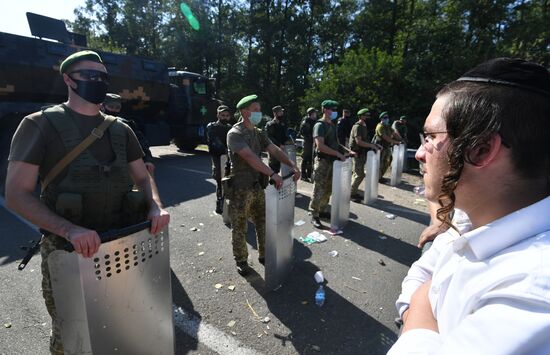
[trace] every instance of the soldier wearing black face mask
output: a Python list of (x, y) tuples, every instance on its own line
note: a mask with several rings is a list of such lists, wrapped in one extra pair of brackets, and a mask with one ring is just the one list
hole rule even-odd
[[(68, 90), (68, 101), (32, 114), (23, 119), (12, 140), (6, 183), (6, 206), (39, 227), (43, 233), (40, 249), (42, 260), (42, 289), (47, 309), (52, 318), (52, 335), (50, 339), (50, 350), (52, 354), (65, 354), (61, 338), (61, 323), (57, 317), (47, 258), (53, 251), (63, 249), (67, 241), (71, 243), (77, 253), (88, 259), (97, 253), (101, 243), (98, 233), (147, 219), (151, 220), (151, 234), (158, 234), (169, 222), (169, 214), (162, 207), (154, 181), (148, 173), (142, 159), (144, 155), (136, 137), (130, 127), (113, 117), (100, 112), (100, 105), (105, 99), (109, 77), (100, 55), (91, 51), (81, 51), (68, 56), (60, 65), (60, 71)], [(67, 158), (67, 154), (81, 144), (87, 136), (95, 139), (93, 143), (83, 150), (58, 174), (52, 173), (56, 165)], [(144, 209), (128, 209), (127, 200), (136, 196), (130, 192), (133, 185), (137, 186), (143, 198), (134, 204)], [(33, 195), (38, 178), (41, 183), (42, 190), (40, 200)]]

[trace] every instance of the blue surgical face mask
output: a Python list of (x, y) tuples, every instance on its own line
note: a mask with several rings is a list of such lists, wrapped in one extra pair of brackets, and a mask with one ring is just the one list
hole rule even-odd
[(331, 121), (332, 120), (338, 119), (337, 118), (338, 113), (336, 111), (332, 111), (331, 114), (330, 119), (331, 117)]
[(382, 123), (385, 125), (389, 125), (389, 119), (385, 118), (386, 119), (382, 119)]
[(251, 123), (255, 126), (259, 124), (261, 122), (262, 118), (262, 113), (260, 112), (251, 112), (249, 119)]

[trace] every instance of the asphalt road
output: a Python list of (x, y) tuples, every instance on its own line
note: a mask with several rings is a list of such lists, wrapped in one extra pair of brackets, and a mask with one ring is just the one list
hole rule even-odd
[[(419, 257), (420, 251), (415, 247), (419, 234), (428, 222), (425, 204), (411, 190), (419, 181), (418, 177), (405, 174), (403, 183), (397, 187), (380, 186), (380, 200), (373, 206), (351, 203), (351, 218), (342, 235), (328, 237), (327, 241), (321, 244), (305, 245), (297, 239), (313, 231), (307, 211), (312, 189), (312, 184), (299, 182), (294, 221), (306, 221), (303, 225), (294, 227), (294, 268), (283, 286), (276, 291), (266, 289), (263, 281), (264, 269), (257, 261), (256, 241), (250, 227), (248, 241), (250, 254), (249, 261), (256, 272), (246, 280), (237, 274), (232, 257), (230, 231), (213, 211), (215, 206), (215, 184), (210, 175), (210, 159), (206, 152), (180, 153), (174, 146), (154, 148), (157, 181), (163, 202), (171, 214), (170, 245), (177, 354), (260, 354), (265, 353), (288, 354), (384, 354), (396, 339), (398, 330), (394, 323), (396, 315), (394, 301), (399, 293), (401, 281), (411, 263)], [(37, 232), (0, 207), (0, 280), (0, 354), (48, 354), (48, 341), (50, 321), (41, 297), (40, 257), (36, 255), (23, 272), (17, 271), (18, 262), (25, 253), (19, 248), (38, 236)], [(317, 288), (313, 276), (317, 270), (322, 270), (327, 281), (325, 305), (319, 309), (314, 303), (314, 295)], [(335, 257), (328, 255), (333, 249), (339, 254)], [(386, 218), (388, 214), (396, 215), (395, 219)]]

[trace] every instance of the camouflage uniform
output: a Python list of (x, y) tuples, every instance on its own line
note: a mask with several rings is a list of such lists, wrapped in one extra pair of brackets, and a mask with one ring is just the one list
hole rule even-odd
[(237, 263), (247, 261), (248, 253), (246, 242), (247, 228), (247, 222), (250, 217), (255, 226), (259, 257), (264, 258), (265, 242), (265, 195), (259, 180), (264, 176), (255, 170), (242, 158), (236, 152), (247, 147), (260, 157), (261, 152), (266, 150), (271, 142), (264, 132), (256, 128), (249, 130), (244, 125), (244, 121), (239, 121), (228, 133), (227, 140), (231, 165), (230, 183), (231, 187), (230, 192), (225, 193), (232, 225), (232, 241), (234, 258)]
[(380, 173), (379, 177), (382, 178), (391, 164), (392, 160), (392, 145), (388, 142), (381, 138), (383, 135), (387, 136), (392, 137), (393, 131), (390, 126), (379, 123), (376, 127), (376, 134), (374, 142), (382, 146), (380, 161)]
[[(320, 213), (324, 211), (328, 205), (329, 200), (332, 192), (332, 183), (333, 161), (337, 158), (321, 153), (316, 147), (316, 155), (314, 167), (314, 178), (313, 195), (309, 207), (312, 212), (312, 218), (318, 218)], [(338, 143), (337, 132), (337, 126), (333, 123), (327, 123), (324, 119), (320, 119), (314, 124), (313, 138), (320, 137), (324, 137), (324, 144), (335, 150), (340, 151)]]
[(361, 120), (355, 123), (351, 131), (350, 142), (350, 149), (356, 153), (357, 153), (355, 157), (353, 157), (353, 173), (351, 189), (351, 196), (358, 194), (358, 188), (365, 176), (365, 164), (366, 162), (368, 149), (361, 147), (357, 144), (356, 139), (358, 137), (364, 142), (368, 142), (368, 130), (366, 125), (360, 124)]
[[(105, 135), (111, 138), (105, 141), (99, 140), (94, 143), (110, 144), (115, 159), (109, 163), (97, 159), (92, 145), (78, 156), (41, 194), (41, 201), (51, 210), (74, 224), (100, 232), (145, 220), (145, 215), (135, 216), (135, 220), (130, 220), (133, 209), (129, 208), (127, 198), (132, 186), (132, 182), (128, 173), (127, 160), (143, 157), (143, 153), (136, 138), (131, 129), (117, 119), (108, 129)], [(45, 110), (41, 113), (34, 114), (24, 119), (14, 137), (10, 153), (10, 161), (25, 161), (39, 166), (41, 182), (55, 163), (82, 141), (81, 127), (76, 124), (82, 118), (62, 104)], [(51, 252), (62, 248), (68, 242), (64, 238), (51, 234), (45, 234), (40, 245), (43, 295), (47, 309), (52, 318), (52, 334), (50, 338), (50, 350), (52, 354), (64, 354), (58, 318), (57, 317), (48, 264), (48, 257)], [(33, 145), (32, 136), (45, 134), (47, 145), (29, 149), (42, 150), (47, 163), (39, 163), (34, 161), (33, 153), (21, 153), (21, 145)], [(127, 149), (130, 144), (133, 151), (131, 159)], [(31, 120), (35, 129), (29, 130)], [(98, 121), (104, 119), (97, 116)], [(100, 210), (96, 206), (104, 206)], [(87, 116), (86, 120), (93, 120)]]

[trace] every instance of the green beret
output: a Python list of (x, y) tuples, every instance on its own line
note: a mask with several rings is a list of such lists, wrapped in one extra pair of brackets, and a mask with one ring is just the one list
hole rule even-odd
[(324, 100), (321, 104), (321, 106), (322, 108), (335, 109), (339, 106), (339, 103), (337, 101), (331, 100)]
[(253, 103), (254, 102), (258, 101), (258, 96), (256, 95), (250, 95), (243, 97), (237, 104), (237, 109), (241, 109), (246, 107)]
[(401, 115), (399, 119), (402, 120), (406, 120), (407, 117), (404, 115), (402, 117)]
[(306, 112), (308, 114), (312, 112), (316, 112), (317, 110), (313, 107), (309, 107)]
[(389, 119), (389, 115), (387, 111), (383, 111), (385, 112), (380, 113), (379, 118), (380, 119), (384, 118), (386, 115)]
[(275, 112), (284, 111), (284, 108), (282, 106), (278, 105), (276, 107), (275, 105), (272, 109), (272, 112)]
[(230, 111), (228, 106), (224, 105), (219, 105), (217, 109), (217, 113), (220, 113), (225, 111), (229, 112)]
[(364, 108), (362, 109), (357, 112), (357, 116), (360, 116), (368, 113), (371, 111), (367, 108)]
[(69, 56), (61, 63), (60, 68), (60, 72), (61, 74), (65, 73), (70, 66), (78, 62), (86, 60), (102, 64), (104, 63), (98, 53), (89, 50), (85, 50), (74, 53)]
[(121, 105), (121, 96), (113, 93), (107, 93), (105, 99), (103, 103), (105, 105)]

